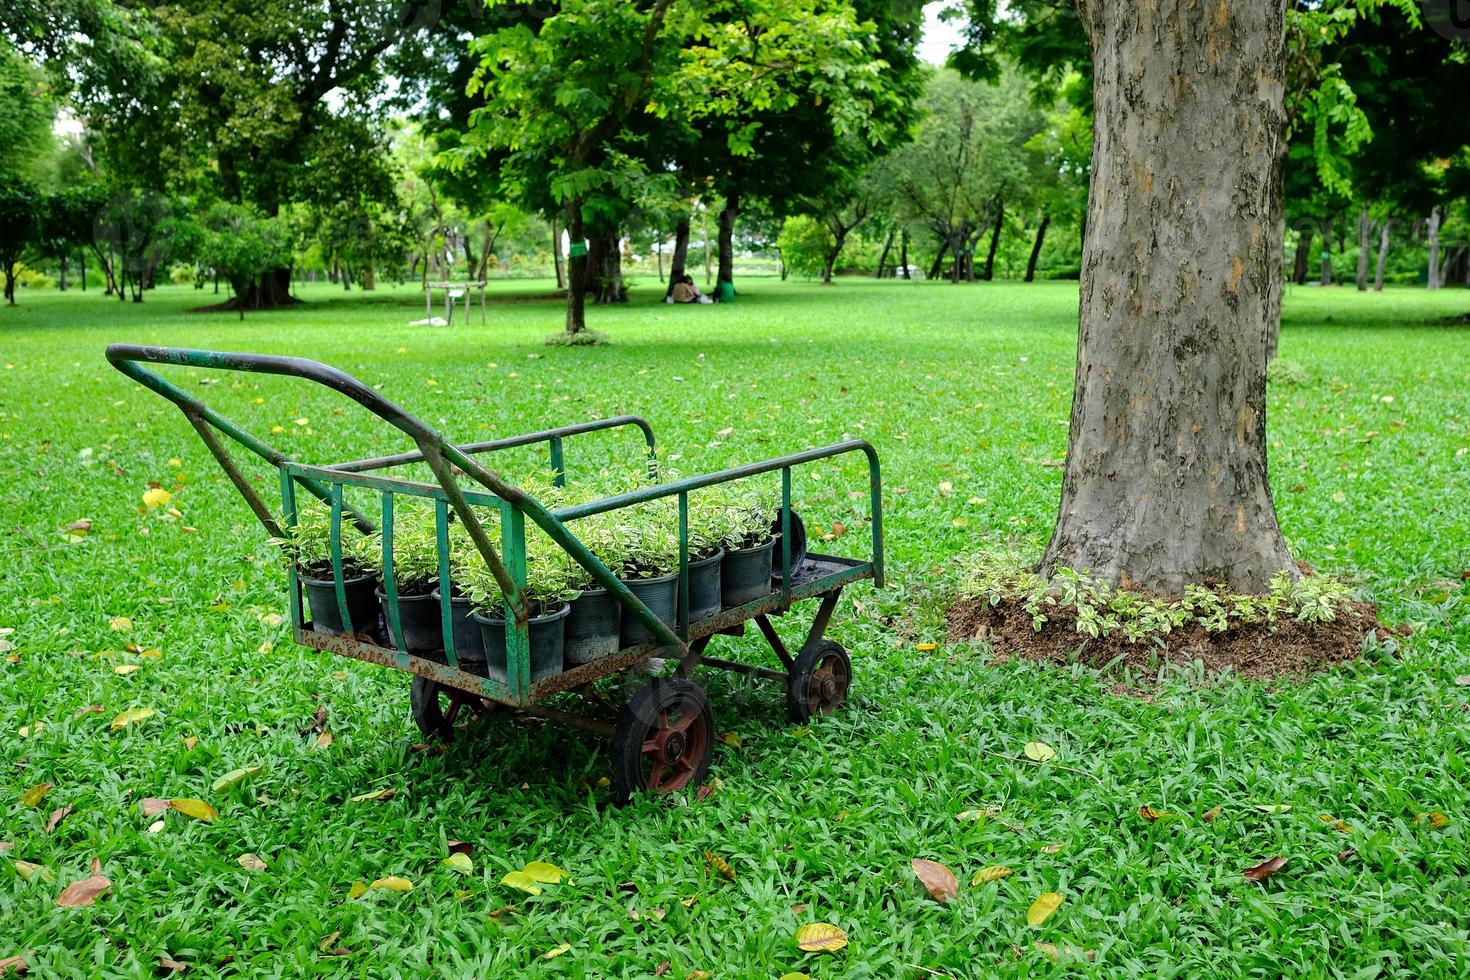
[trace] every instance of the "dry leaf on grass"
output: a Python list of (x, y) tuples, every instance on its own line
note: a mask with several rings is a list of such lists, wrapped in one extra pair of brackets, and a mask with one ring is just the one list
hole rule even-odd
[(29, 808), (37, 808), (53, 788), (53, 783), (41, 783), (33, 786), (20, 795), (19, 801), (22, 806)]
[(1446, 814), (1440, 811), (1433, 811), (1426, 813), (1422, 813), (1416, 816), (1414, 823), (1416, 825), (1428, 824), (1431, 829), (1442, 829), (1450, 824), (1450, 820)]
[(916, 858), (911, 861), (912, 869), (931, 896), (938, 901), (945, 903), (953, 901), (958, 895), (958, 884), (955, 876), (951, 870), (941, 863)]
[(205, 823), (212, 824), (218, 816), (217, 811), (207, 802), (195, 799), (182, 798), (167, 800), (168, 807)]
[(837, 926), (823, 922), (805, 924), (798, 929), (795, 935), (796, 946), (807, 952), (833, 952), (846, 946), (848, 942), (848, 934)]
[(72, 805), (66, 805), (52, 811), (45, 825), (44, 830), (48, 834), (54, 831), (64, 818), (73, 811)]
[(161, 798), (145, 798), (140, 801), (140, 808), (144, 816), (155, 816), (163, 812), (168, 808), (169, 800)]
[(266, 869), (267, 865), (257, 854), (250, 852), (237, 857), (237, 862), (242, 868), (252, 871), (262, 871)]
[(1057, 754), (1055, 750), (1045, 742), (1034, 741), (1025, 744), (1024, 751), (1027, 758), (1037, 762), (1051, 761), (1056, 758)]
[(1288, 859), (1282, 856), (1277, 856), (1268, 859), (1259, 864), (1246, 869), (1243, 873), (1248, 880), (1257, 881), (1263, 881), (1275, 874), (1287, 863)]
[(1061, 964), (1064, 959), (1069, 961), (1084, 960), (1093, 960), (1097, 952), (1070, 945), (1060, 946), (1051, 943), (1033, 942), (1033, 948), (1040, 952), (1056, 964)]
[(542, 958), (548, 960), (556, 958), (570, 951), (572, 947), (570, 943), (562, 943), (542, 954)]
[(1037, 897), (1027, 911), (1027, 923), (1032, 926), (1041, 926), (1060, 906), (1064, 900), (1063, 896), (1059, 893), (1053, 892), (1046, 892)]
[(46, 866), (21, 860), (14, 860), (13, 865), (17, 873), (28, 883), (32, 883), (38, 880), (44, 882), (51, 882), (55, 880), (55, 874)]
[(397, 876), (389, 876), (372, 881), (370, 887), (373, 889), (400, 892), (410, 891), (414, 887), (412, 882), (407, 879)]
[(733, 867), (724, 859), (712, 851), (706, 851), (704, 855), (707, 862), (719, 873), (731, 879), (736, 878), (736, 873)]
[(997, 865), (984, 868), (976, 872), (972, 878), (972, 885), (978, 885), (991, 883), (1012, 875), (1013, 871), (1010, 867)]
[(463, 875), (470, 875), (473, 871), (473, 861), (468, 855), (458, 852), (454, 852), (440, 862), (453, 870)]
[(391, 798), (397, 793), (394, 787), (384, 787), (377, 790), (371, 791), (352, 797), (350, 802), (379, 801), (383, 801)]
[(95, 873), (88, 878), (68, 886), (56, 899), (55, 904), (61, 907), (79, 907), (90, 906), (100, 897), (110, 891), (111, 883), (106, 877)]
[(1205, 822), (1211, 822), (1221, 814), (1223, 809), (1221, 805), (1217, 805), (1201, 814), (1201, 819)]

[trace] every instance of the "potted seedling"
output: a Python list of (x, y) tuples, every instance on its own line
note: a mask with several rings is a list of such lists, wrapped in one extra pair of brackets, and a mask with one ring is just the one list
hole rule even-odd
[(722, 574), (722, 600), (725, 607), (737, 606), (766, 596), (772, 591), (773, 553), (777, 538), (779, 508), (773, 505), (768, 494), (737, 482), (721, 484), (723, 504), (726, 514), (725, 534), (723, 542), (725, 549)]
[(735, 511), (729, 505), (727, 483), (693, 492), (688, 499), (688, 615), (691, 623), (718, 613), (722, 607), (722, 568), (725, 551), (724, 545), (732, 530)]
[(323, 504), (315, 503), (300, 508), (296, 525), (288, 530), (285, 538), (277, 541), (298, 572), (305, 592), (315, 631), (334, 635), (375, 633), (378, 622), (378, 607), (375, 590), (378, 574), (378, 534), (364, 533), (348, 518), (344, 518), (340, 534), (341, 568), (349, 622), (344, 624), (334, 582), (331, 557), (330, 511)]
[[(565, 624), (564, 658), (567, 664), (575, 666), (589, 663), (616, 652), (621, 646), (622, 607), (615, 597), (577, 564), (572, 569), (578, 586), (577, 593), (570, 601), (570, 612)], [(590, 550), (616, 573), (624, 564), (618, 550), (613, 513), (604, 513), (581, 519), (571, 524), (568, 529)]]
[[(483, 674), (486, 657), (481, 630), (472, 617), (474, 603), (469, 595), (467, 583), (482, 569), (488, 575), (489, 571), (484, 560), (463, 524), (457, 523), (449, 525), (450, 556), (450, 613), (452, 636), (456, 658), (460, 669)], [(493, 547), (499, 548), (499, 529), (497, 523), (493, 523), (488, 513), (482, 512), (477, 516)], [(442, 580), (431, 594), (436, 603), (442, 603), (443, 584)]]
[[(393, 530), (392, 551), (394, 580), (398, 597), (399, 634), (392, 637), (395, 646), (402, 651), (443, 662), (443, 654), (433, 655), (444, 647), (440, 602), (435, 594), (438, 585), (439, 557), (436, 519), (433, 506), (418, 505), (404, 507), (396, 517)], [(385, 591), (381, 586), (376, 592), (383, 609), (384, 622), (391, 626), (392, 620)]]
[[(674, 627), (677, 620), (679, 547), (677, 505), (674, 498), (668, 497), (612, 512), (605, 546), (611, 554), (603, 558), (634, 595), (638, 598), (664, 623)], [(625, 612), (621, 621), (620, 640), (623, 647), (646, 643), (655, 637), (641, 620)]]
[[(574, 564), (566, 553), (538, 529), (528, 527), (526, 535), (526, 555), (527, 581), (524, 592), (529, 614), (527, 629), (532, 682), (563, 672), (564, 667), (564, 623), (570, 612), (569, 600), (576, 596)], [(483, 561), (469, 563), (463, 570), (462, 586), (472, 604), (471, 618), (480, 629), (485, 657), (486, 676), (504, 683), (510, 681), (505, 598), (499, 584)]]

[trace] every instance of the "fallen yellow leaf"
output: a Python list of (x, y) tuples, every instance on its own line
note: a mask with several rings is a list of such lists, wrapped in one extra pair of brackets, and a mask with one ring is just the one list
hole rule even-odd
[(121, 632), (133, 629), (133, 621), (127, 616), (116, 616), (109, 619), (109, 625), (112, 630)]
[(1038, 741), (1025, 743), (1024, 751), (1027, 758), (1037, 762), (1049, 761), (1055, 759), (1057, 754), (1055, 750), (1046, 743)]
[(925, 642), (923, 643), (916, 644), (915, 648), (917, 651), (924, 652), (932, 651), (937, 649), (937, 644), (932, 642)]
[(135, 723), (144, 721), (154, 716), (156, 712), (151, 708), (130, 708), (120, 713), (110, 724), (110, 729), (116, 731), (127, 727)]
[(389, 876), (372, 881), (370, 888), (374, 889), (401, 892), (411, 891), (414, 886), (412, 882), (407, 879), (397, 876)]
[(563, 943), (542, 954), (544, 959), (550, 960), (560, 956), (570, 951), (572, 947), (570, 943)]
[(384, 787), (377, 790), (357, 795), (351, 798), (351, 802), (374, 801), (379, 801), (386, 800), (395, 795), (396, 791), (393, 787)]
[(146, 490), (142, 495), (142, 501), (149, 511), (167, 505), (172, 499), (173, 495), (168, 491), (158, 487), (154, 487)]
[(54, 786), (50, 782), (36, 784), (27, 790), (21, 795), (19, 800), (22, 806), (29, 808), (37, 808)]
[(141, 666), (137, 664), (122, 664), (114, 666), (114, 672), (119, 675), (128, 675), (141, 669)]
[(1060, 893), (1052, 892), (1047, 892), (1040, 895), (1032, 904), (1028, 910), (1027, 915), (1028, 924), (1032, 926), (1040, 926), (1052, 915), (1063, 902), (1064, 898)]
[(168, 806), (177, 811), (206, 823), (212, 824), (217, 817), (217, 811), (207, 802), (195, 799), (182, 798), (168, 800)]
[(453, 853), (443, 860), (441, 863), (464, 875), (468, 875), (472, 873), (473, 869), (473, 861), (468, 855), (461, 853)]
[(43, 865), (33, 863), (22, 860), (15, 860), (13, 863), (16, 871), (26, 882), (32, 883), (38, 880), (48, 883), (54, 881), (55, 877), (53, 872)]
[(356, 881), (349, 887), (348, 900), (355, 900), (359, 898), (368, 891), (368, 887), (366, 883), (361, 881)]
[(848, 934), (836, 926), (822, 921), (801, 926), (795, 934), (796, 945), (801, 949), (808, 952), (831, 952), (845, 947), (848, 942)]
[(552, 864), (539, 861), (534, 861), (526, 864), (521, 870), (534, 881), (543, 883), (556, 884), (569, 875), (566, 871)]
[(501, 884), (517, 889), (532, 895), (540, 895), (542, 890), (534, 879), (521, 869), (506, 873), (501, 880)]
[(985, 884), (1000, 880), (1013, 874), (1013, 869), (1006, 866), (989, 866), (976, 872), (972, 879), (972, 885), (978, 885)]
[(257, 854), (251, 852), (242, 855), (237, 859), (237, 863), (244, 869), (252, 871), (262, 871), (266, 869), (267, 865)]

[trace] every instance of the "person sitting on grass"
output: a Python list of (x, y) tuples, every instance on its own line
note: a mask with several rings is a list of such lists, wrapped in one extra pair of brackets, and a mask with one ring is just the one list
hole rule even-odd
[(686, 274), (674, 284), (671, 296), (673, 303), (698, 303), (701, 299), (701, 294), (690, 275)]

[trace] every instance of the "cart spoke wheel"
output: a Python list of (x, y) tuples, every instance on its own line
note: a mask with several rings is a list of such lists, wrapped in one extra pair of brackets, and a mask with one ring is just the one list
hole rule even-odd
[(712, 755), (714, 728), (711, 710), (702, 689), (687, 679), (657, 678), (636, 693), (619, 717), (612, 744), (614, 792), (620, 802), (626, 802), (632, 795), (645, 791), (660, 795), (674, 792), (703, 779)]
[(834, 641), (824, 638), (808, 643), (798, 654), (788, 677), (787, 708), (792, 722), (802, 723), (815, 716), (831, 714), (845, 702), (851, 683), (851, 663), (847, 652)]
[(473, 720), (491, 710), (492, 704), (486, 699), (416, 675), (412, 680), (410, 692), (411, 711), (414, 722), (424, 736), (451, 741)]

